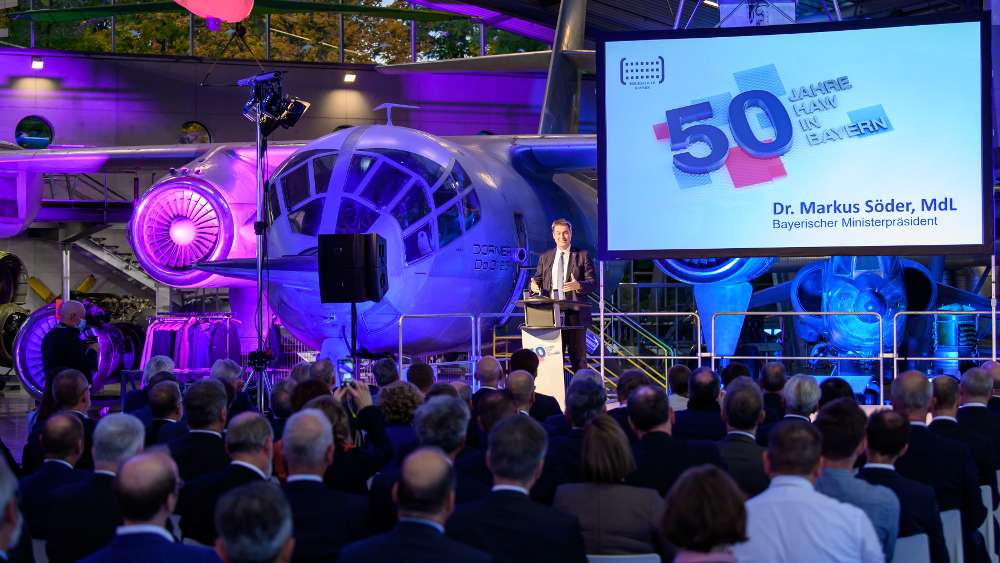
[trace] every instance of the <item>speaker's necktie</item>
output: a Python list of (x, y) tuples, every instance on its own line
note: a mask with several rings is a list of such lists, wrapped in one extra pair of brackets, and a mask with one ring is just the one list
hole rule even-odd
[(556, 278), (553, 285), (556, 290), (555, 294), (557, 299), (563, 299), (563, 292), (562, 287), (565, 281), (564, 268), (564, 252), (558, 252), (559, 256), (556, 273)]

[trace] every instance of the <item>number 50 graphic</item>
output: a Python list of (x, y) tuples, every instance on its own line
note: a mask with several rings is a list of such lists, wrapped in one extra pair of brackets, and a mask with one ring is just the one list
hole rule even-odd
[[(761, 90), (751, 90), (740, 94), (732, 99), (728, 112), (730, 127), (737, 145), (752, 156), (763, 159), (772, 158), (786, 154), (792, 145), (793, 127), (788, 112), (778, 98), (769, 92)], [(681, 171), (693, 174), (706, 174), (720, 168), (724, 164), (729, 152), (729, 142), (725, 133), (717, 127), (706, 124), (693, 125), (684, 129), (684, 125), (714, 117), (709, 101), (667, 111), (666, 118), (672, 151), (685, 149), (695, 142), (704, 142), (710, 147), (710, 155), (698, 158), (687, 152), (673, 155), (673, 163)], [(775, 140), (768, 142), (760, 141), (751, 129), (746, 112), (750, 107), (757, 107), (764, 111), (775, 131)]]

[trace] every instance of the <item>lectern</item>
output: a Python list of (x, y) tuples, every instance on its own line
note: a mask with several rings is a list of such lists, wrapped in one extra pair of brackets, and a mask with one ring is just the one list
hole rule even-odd
[(563, 346), (561, 334), (563, 329), (586, 330), (586, 327), (566, 327), (563, 318), (565, 311), (590, 307), (589, 303), (576, 301), (558, 300), (543, 296), (526, 297), (516, 303), (525, 308), (525, 324), (521, 327), (523, 347), (534, 351), (539, 358), (539, 365), (535, 382), (536, 391), (556, 398), (561, 408), (565, 411), (565, 383), (563, 373)]

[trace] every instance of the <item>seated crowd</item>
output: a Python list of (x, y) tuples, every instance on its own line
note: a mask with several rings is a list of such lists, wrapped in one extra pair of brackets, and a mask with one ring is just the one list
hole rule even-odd
[(780, 363), (764, 364), (755, 383), (747, 366), (731, 362), (720, 375), (708, 368), (672, 367), (666, 376), (671, 393), (640, 370), (628, 370), (615, 382), (618, 407), (609, 411), (605, 380), (591, 369), (578, 370), (566, 391), (564, 412), (555, 398), (534, 391), (539, 358), (527, 349), (512, 355), (508, 374), (493, 356), (475, 364), (476, 392), (463, 382), (437, 382), (431, 366), (413, 364), (402, 382), (393, 359), (373, 364), (373, 385), (340, 384), (330, 360), (299, 364), (270, 388), (270, 415), (260, 415), (245, 391), (241, 366), (226, 359), (214, 364), (209, 378), (190, 383), (182, 393), (170, 359), (158, 355), (147, 362), (142, 389), (127, 394), (123, 413), (91, 420), (89, 384), (80, 372), (66, 369), (51, 375), (19, 467), (9, 455), (0, 467), (0, 560), (92, 563), (193, 561), (237, 563), (302, 562), (586, 562), (588, 555), (650, 555), (668, 563), (906, 562), (915, 545), (933, 563), (987, 563), (999, 537), (987, 515), (1000, 506), (997, 481), (1000, 458), (1000, 365), (990, 362), (955, 379), (906, 371), (892, 382), (892, 408), (865, 414), (845, 381), (787, 374)]

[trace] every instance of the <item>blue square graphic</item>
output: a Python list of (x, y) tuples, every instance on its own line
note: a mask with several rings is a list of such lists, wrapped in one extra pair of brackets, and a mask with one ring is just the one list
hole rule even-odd
[[(870, 122), (874, 119), (879, 121), (874, 126), (875, 130), (870, 130), (867, 128), (857, 136), (863, 137), (886, 132), (894, 130), (881, 104), (878, 105), (872, 106), (848, 112), (848, 117), (851, 123), (856, 125), (861, 122)], [(886, 128), (881, 127), (884, 122)]]
[(786, 91), (775, 67), (774, 64), (770, 64), (742, 71), (736, 72), (733, 75), (740, 92), (745, 92), (751, 90), (763, 90), (771, 93), (778, 97), (786, 95)]
[(687, 189), (699, 186), (711, 184), (712, 182), (709, 174), (691, 174), (681, 171), (672, 165), (672, 170), (677, 180), (678, 184), (681, 189)]
[(729, 106), (732, 100), (732, 95), (727, 92), (722, 94), (712, 96), (695, 100), (692, 100), (692, 104), (698, 104), (704, 102), (709, 102), (712, 108), (713, 113), (713, 117), (709, 119), (700, 121), (697, 123), (712, 125), (725, 131), (729, 131), (729, 124), (728, 120)]
[(766, 114), (762, 112), (757, 114), (758, 123), (762, 129), (771, 129), (772, 127), (770, 122)]

